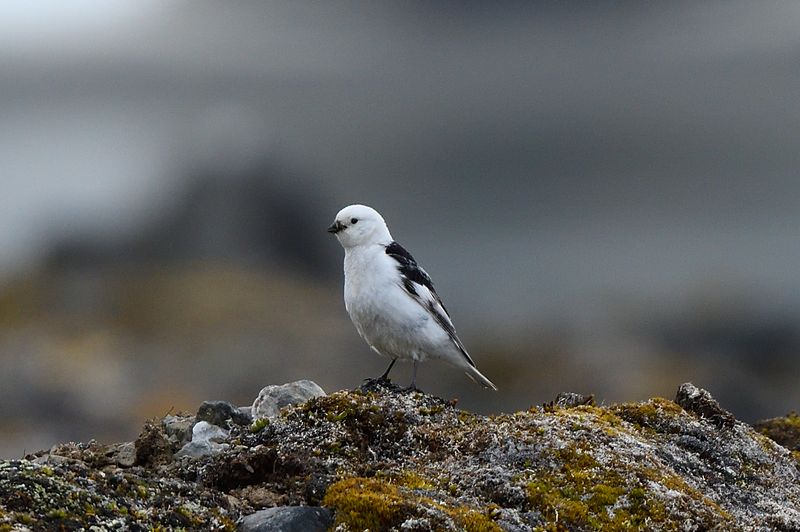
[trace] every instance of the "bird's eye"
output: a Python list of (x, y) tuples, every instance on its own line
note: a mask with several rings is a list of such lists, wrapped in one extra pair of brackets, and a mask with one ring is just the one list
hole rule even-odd
[(352, 224), (356, 224), (358, 221), (358, 219), (356, 218), (351, 218), (351, 220), (350, 220)]

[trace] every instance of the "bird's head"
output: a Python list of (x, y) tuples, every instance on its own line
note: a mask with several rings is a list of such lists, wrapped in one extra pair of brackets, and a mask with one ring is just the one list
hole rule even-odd
[(375, 210), (365, 205), (354, 204), (344, 208), (336, 215), (334, 223), (326, 230), (335, 235), (344, 248), (349, 248), (363, 245), (380, 244), (386, 244), (393, 241), (383, 217)]

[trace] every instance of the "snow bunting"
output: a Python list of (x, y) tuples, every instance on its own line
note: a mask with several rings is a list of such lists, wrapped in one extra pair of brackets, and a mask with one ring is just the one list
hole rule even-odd
[(480, 385), (497, 390), (496, 386), (479, 371), (458, 337), (452, 322), (428, 275), (416, 262), (412, 255), (393, 239), (382, 216), (372, 208), (358, 204), (345, 207), (337, 214), (334, 223), (326, 230), (335, 235), (345, 250), (344, 267), (345, 280), (344, 287), (345, 306), (360, 336), (379, 354), (393, 359), (386, 371), (379, 379), (386, 380), (397, 359), (413, 361), (413, 371), (410, 389), (416, 389), (416, 376), (418, 363), (430, 359), (442, 360), (462, 370)]

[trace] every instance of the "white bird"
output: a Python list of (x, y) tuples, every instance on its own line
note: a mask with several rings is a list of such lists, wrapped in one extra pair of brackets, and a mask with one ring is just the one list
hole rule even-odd
[(379, 380), (386, 381), (389, 373), (397, 359), (410, 360), (414, 363), (410, 389), (416, 390), (417, 363), (430, 359), (442, 360), (461, 369), (478, 384), (496, 390), (496, 386), (479, 371), (458, 337), (452, 322), (428, 275), (405, 249), (393, 239), (382, 216), (370, 207), (356, 204), (345, 207), (337, 214), (334, 222), (327, 230), (335, 235), (345, 250), (344, 267), (344, 293), (345, 307), (359, 334), (378, 354), (391, 358), (392, 362)]

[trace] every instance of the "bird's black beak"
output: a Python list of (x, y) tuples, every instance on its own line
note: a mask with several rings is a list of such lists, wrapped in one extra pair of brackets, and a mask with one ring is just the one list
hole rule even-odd
[(339, 221), (337, 219), (337, 221), (327, 228), (327, 232), (334, 234), (338, 233), (339, 232), (345, 228), (346, 226)]

